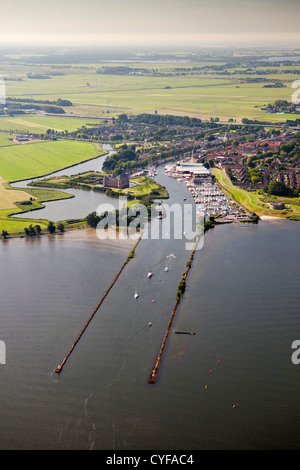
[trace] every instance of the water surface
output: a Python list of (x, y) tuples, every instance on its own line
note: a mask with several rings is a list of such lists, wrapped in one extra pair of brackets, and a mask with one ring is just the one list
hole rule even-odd
[[(203, 249), (197, 252), (188, 278), (187, 289), (178, 309), (165, 351), (157, 383), (151, 386), (147, 382), (174, 304), (177, 287), (189, 256), (183, 240), (141, 240), (137, 251), (73, 352), (59, 377), (53, 370), (62, 359), (128, 254), (134, 241), (99, 241), (92, 230), (31, 239), (8, 240), (0, 243), (1, 326), (0, 337), (7, 346), (7, 364), (1, 366), (0, 433), (0, 449), (98, 449), (113, 450), (158, 449), (294, 449), (299, 447), (300, 391), (299, 379), (300, 367), (291, 363), (291, 345), (300, 333), (299, 308), (299, 243), (300, 225), (288, 220), (253, 224), (220, 226), (207, 233)], [(165, 184), (170, 194), (170, 203), (190, 197), (185, 186), (159, 172), (158, 181)], [(176, 330), (195, 331), (196, 336), (176, 335)], [(141, 295), (137, 301), (133, 298), (135, 287)], [(152, 279), (146, 278), (149, 268), (153, 273)], [(164, 272), (166, 261), (170, 271)]]

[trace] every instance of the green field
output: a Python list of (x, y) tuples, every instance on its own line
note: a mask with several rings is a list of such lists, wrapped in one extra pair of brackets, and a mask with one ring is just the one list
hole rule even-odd
[[(214, 168), (213, 173), (223, 190), (232, 198), (236, 201), (250, 213), (255, 213), (259, 216), (265, 215), (270, 216), (277, 217), (290, 218), (294, 220), (300, 220), (300, 214), (299, 198), (283, 198), (272, 196), (268, 199), (268, 203), (264, 200), (266, 196), (260, 195), (257, 191), (253, 192), (246, 191), (232, 184), (228, 176), (221, 169)], [(286, 210), (271, 210), (269, 204), (271, 202), (282, 202), (286, 204)]]
[[(19, 132), (30, 134), (34, 133), (43, 134), (49, 129), (52, 129), (56, 131), (61, 132), (66, 130), (71, 132), (89, 124), (95, 125), (99, 124), (99, 120), (95, 119), (95, 120), (72, 117), (58, 116), (30, 115), (18, 115), (20, 116), (8, 117), (0, 117), (0, 130), (13, 133), (13, 135)], [(1, 143), (1, 133), (0, 135), (0, 145)]]
[(232, 183), (229, 178), (224, 171), (214, 168), (213, 173), (221, 186), (230, 196), (248, 211), (257, 213), (261, 213), (265, 212), (268, 208), (268, 206), (259, 200), (257, 196), (234, 185)]
[(97, 146), (92, 143), (65, 141), (53, 141), (47, 142), (32, 143), (24, 145), (17, 145), (1, 148), (0, 161), (0, 175), (7, 181), (14, 181), (42, 176), (78, 163), (87, 160), (94, 158), (102, 153)]
[[(9, 189), (13, 193), (23, 193), (18, 203), (15, 203), (15, 207), (12, 209), (0, 210), (0, 234), (4, 229), (10, 234), (20, 234), (24, 235), (24, 228), (29, 226), (30, 224), (34, 226), (38, 224), (41, 226), (42, 230), (46, 230), (48, 224), (46, 220), (40, 219), (31, 219), (11, 218), (15, 214), (23, 211), (34, 210), (43, 207), (43, 202), (54, 200), (64, 199), (72, 197), (70, 194), (59, 191), (53, 191), (45, 189), (25, 189), (21, 191), (13, 189)], [(31, 195), (34, 199), (30, 206), (21, 204), (21, 201), (28, 200)], [(27, 193), (27, 198), (23, 196)]]
[[(291, 117), (295, 119), (295, 115), (268, 114), (259, 108), (280, 99), (285, 99), (291, 102), (293, 90), (290, 85), (299, 77), (291, 71), (299, 66), (290, 67), (284, 66), (286, 73), (266, 75), (269, 81), (279, 80), (286, 86), (282, 88), (264, 88), (262, 83), (244, 83), (247, 76), (237, 69), (236, 75), (216, 74), (212, 72), (208, 74), (168, 76), (106, 75), (101, 75), (94, 73), (102, 64), (94, 64), (84, 73), (79, 69), (64, 70), (65, 76), (56, 76), (46, 80), (38, 79), (34, 81), (23, 76), (23, 81), (7, 81), (7, 94), (11, 97), (31, 99), (32, 95), (35, 100), (55, 100), (59, 98), (64, 98), (73, 102), (74, 106), (64, 111), (80, 115), (106, 117), (106, 112), (114, 113), (121, 112), (154, 112), (184, 114), (208, 119), (212, 116), (225, 120), (229, 118), (240, 119), (245, 118), (283, 122)], [(25, 126), (24, 121), (30, 120), (38, 125), (64, 130), (77, 125), (73, 120), (69, 122), (65, 117), (54, 118), (52, 125), (38, 116), (36, 121), (26, 116), (19, 119), (19, 125)], [(179, 65), (165, 64), (155, 64), (164, 73), (174, 70)], [(192, 67), (190, 63), (180, 64), (184, 68)], [(251, 75), (253, 79), (260, 78), (260, 75)], [(278, 70), (275, 65), (272, 70)]]

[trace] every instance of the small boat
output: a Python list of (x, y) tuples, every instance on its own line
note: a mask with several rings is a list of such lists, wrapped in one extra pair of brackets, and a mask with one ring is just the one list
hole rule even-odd
[(148, 273), (148, 278), (151, 278), (152, 277), (152, 273), (150, 270)]
[(155, 299), (152, 299), (152, 303), (155, 303)]
[(166, 265), (165, 270), (165, 272), (168, 272), (168, 267)]
[(135, 289), (134, 299), (135, 298), (136, 300), (139, 296), (138, 291), (137, 293), (137, 289)]
[(152, 323), (150, 322), (148, 322), (148, 327), (151, 327), (152, 325)]
[(195, 332), (181, 331), (175, 331), (175, 334), (182, 334), (193, 335), (197, 334)]

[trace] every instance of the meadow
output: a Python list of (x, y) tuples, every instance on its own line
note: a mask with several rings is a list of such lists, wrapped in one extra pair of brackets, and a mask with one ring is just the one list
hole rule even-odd
[[(213, 72), (192, 74), (179, 73), (174, 75), (175, 68), (191, 68), (194, 64), (190, 63), (176, 64), (133, 64), (138, 66), (155, 68), (161, 72), (160, 76), (137, 75), (104, 75), (95, 73), (103, 64), (92, 64), (85, 71), (81, 68), (62, 69), (65, 75), (55, 76), (50, 79), (29, 79), (23, 74), (22, 81), (7, 81), (7, 95), (11, 97), (31, 99), (52, 100), (63, 98), (71, 100), (74, 106), (70, 108), (65, 108), (66, 113), (72, 112), (77, 115), (109, 117), (108, 112), (113, 115), (122, 112), (152, 112), (156, 111), (167, 114), (186, 114), (204, 119), (212, 117), (219, 117), (223, 122), (231, 118), (239, 121), (244, 118), (282, 122), (289, 118), (294, 119), (296, 115), (268, 114), (260, 108), (279, 99), (291, 101), (293, 89), (291, 88), (293, 81), (298, 80), (298, 75), (293, 73), (295, 69), (300, 70), (299, 66), (289, 67), (284, 65), (284, 73), (272, 73), (268, 72), (266, 76), (269, 82), (281, 81), (286, 86), (281, 88), (265, 88), (263, 83), (247, 83), (248, 77), (244, 70), (237, 68), (232, 76), (225, 70), (217, 74)], [(57, 118), (51, 126), (40, 117), (29, 122), (39, 125), (63, 130), (77, 124), (65, 117)], [(257, 68), (258, 73), (250, 75), (251, 79), (261, 79), (263, 68)], [(20, 127), (29, 118), (18, 118)], [(271, 70), (278, 72), (280, 67), (272, 65)], [(41, 70), (47, 72), (45, 65)]]
[(0, 130), (6, 132), (7, 134), (0, 133), (0, 146), (4, 145), (5, 138), (7, 142), (5, 145), (9, 145), (8, 138), (15, 135), (19, 132), (30, 134), (34, 133), (41, 134), (45, 134), (48, 129), (52, 129), (58, 132), (67, 131), (71, 132), (83, 127), (81, 126), (95, 125), (99, 124), (99, 120), (95, 119), (94, 121), (77, 117), (54, 116), (40, 115), (18, 115), (14, 116), (4, 116), (0, 117)]
[(23, 145), (16, 145), (0, 148), (0, 175), (6, 180), (10, 182), (42, 176), (76, 164), (80, 162), (94, 158), (104, 153), (100, 151), (97, 146), (92, 143), (65, 141), (44, 141), (46, 142), (31, 143)]
[(0, 210), (13, 209), (17, 208), (16, 207), (15, 203), (21, 201), (29, 201), (31, 196), (31, 195), (24, 191), (20, 190), (10, 189), (8, 183), (4, 179), (0, 177)]

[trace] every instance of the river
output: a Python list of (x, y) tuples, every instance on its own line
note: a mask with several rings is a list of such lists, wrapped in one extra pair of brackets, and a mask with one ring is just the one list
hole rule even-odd
[[(95, 449), (104, 450), (293, 449), (299, 448), (300, 390), (300, 367), (291, 362), (291, 344), (299, 335), (299, 264), (300, 260), (299, 243), (300, 225), (294, 222), (273, 220), (253, 224), (217, 226), (206, 234), (203, 248), (197, 251), (189, 274), (186, 291), (177, 311), (164, 354), (157, 382), (151, 386), (147, 382), (165, 331), (175, 299), (177, 287), (189, 256), (183, 240), (141, 240), (136, 252), (72, 353), (59, 376), (53, 372), (64, 356), (126, 257), (134, 242), (130, 240), (98, 240), (93, 229), (33, 239), (13, 239), (0, 242), (1, 270), (1, 340), (6, 343), (7, 363), (1, 366), (0, 449)], [(170, 179), (160, 170), (156, 179), (169, 190), (171, 204), (190, 197), (184, 184)], [(195, 331), (196, 335), (175, 335), (176, 330)], [(138, 301), (133, 298), (136, 287), (140, 295)], [(149, 268), (153, 273), (152, 279), (146, 278)], [(169, 272), (163, 271), (167, 261)]]

